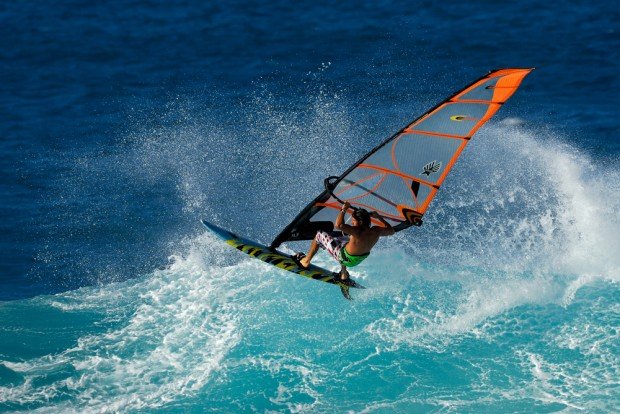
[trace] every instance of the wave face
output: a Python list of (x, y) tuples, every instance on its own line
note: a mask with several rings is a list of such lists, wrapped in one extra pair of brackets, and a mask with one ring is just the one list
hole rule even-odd
[[(620, 309), (618, 240), (619, 172), (615, 165), (597, 166), (586, 156), (554, 136), (533, 131), (510, 120), (492, 124), (477, 135), (434, 202), (423, 226), (384, 240), (355, 275), (370, 289), (356, 292), (353, 303), (343, 300), (335, 287), (291, 275), (245, 257), (203, 231), (179, 243), (167, 266), (129, 280), (1, 304), (0, 317), (4, 322), (0, 335), (0, 406), (5, 410), (45, 412), (188, 411), (228, 412), (243, 411), (332, 412), (344, 408), (356, 412), (479, 411), (612, 411), (618, 400), (619, 357), (617, 319)], [(177, 175), (187, 209), (209, 210), (208, 193), (192, 186), (197, 178), (190, 173)], [(131, 153), (155, 162), (162, 148), (140, 138)], [(334, 265), (326, 255), (318, 254), (317, 264), (329, 267)], [(189, 133), (181, 138), (184, 143), (203, 138)], [(269, 205), (269, 194), (256, 202)], [(169, 140), (171, 148), (186, 148)], [(316, 112), (317, 124), (325, 114)], [(188, 152), (184, 164), (193, 162)]]

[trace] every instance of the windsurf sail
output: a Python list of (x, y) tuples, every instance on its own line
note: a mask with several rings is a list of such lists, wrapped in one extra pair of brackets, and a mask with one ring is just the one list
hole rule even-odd
[(516, 90), (524, 78), (532, 69), (522, 68), (510, 68), (493, 71), (464, 88), (419, 117), (376, 147), (339, 176), (330, 177), (325, 180), (325, 190), (301, 211), (298, 215), (273, 241), (269, 247), (274, 248), (286, 241), (310, 240), (319, 229), (335, 235), (333, 224), (344, 201), (348, 201), (352, 207), (376, 211), (398, 231), (405, 229), (413, 225), (421, 225), (423, 216), (443, 182), (474, 133), (497, 112)]

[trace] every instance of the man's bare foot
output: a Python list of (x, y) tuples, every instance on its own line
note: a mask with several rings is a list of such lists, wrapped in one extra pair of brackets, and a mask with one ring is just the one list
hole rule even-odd
[(292, 256), (292, 257), (296, 264), (306, 270), (309, 266), (309, 261), (304, 253), (298, 253)]
[(345, 266), (343, 266), (341, 267), (340, 276), (340, 280), (348, 280), (350, 275), (349, 274)]

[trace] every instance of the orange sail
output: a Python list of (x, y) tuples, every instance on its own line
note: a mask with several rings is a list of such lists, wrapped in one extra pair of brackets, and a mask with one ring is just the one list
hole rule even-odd
[(326, 179), (326, 189), (297, 216), (272, 242), (271, 247), (276, 247), (286, 240), (311, 240), (318, 230), (334, 232), (333, 223), (339, 211), (342, 202), (348, 201), (353, 207), (376, 211), (398, 231), (421, 223), (421, 219), (442, 183), (475, 132), (490, 119), (516, 90), (524, 78), (532, 69), (513, 69), (494, 70), (442, 102), (386, 140), (367, 154), (340, 176)]

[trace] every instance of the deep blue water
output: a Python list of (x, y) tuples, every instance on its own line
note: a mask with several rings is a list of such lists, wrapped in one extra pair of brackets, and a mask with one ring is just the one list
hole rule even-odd
[[(620, 408), (620, 290), (620, 151), (619, 128), (620, 11), (614, 2), (430, 2), (298, 3), (128, 1), (94, 4), (79, 0), (52, 3), (18, 2), (0, 4), (0, 377), (0, 411), (38, 409), (42, 411), (303, 412), (611, 412)], [(428, 211), (424, 226), (383, 242), (358, 276), (369, 288), (352, 303), (344, 303), (335, 290), (249, 261), (207, 235), (198, 220), (203, 217), (265, 244), (320, 190), (324, 176), (337, 174), (407, 122), (486, 72), (500, 67), (537, 67), (493, 120), (477, 134)]]

